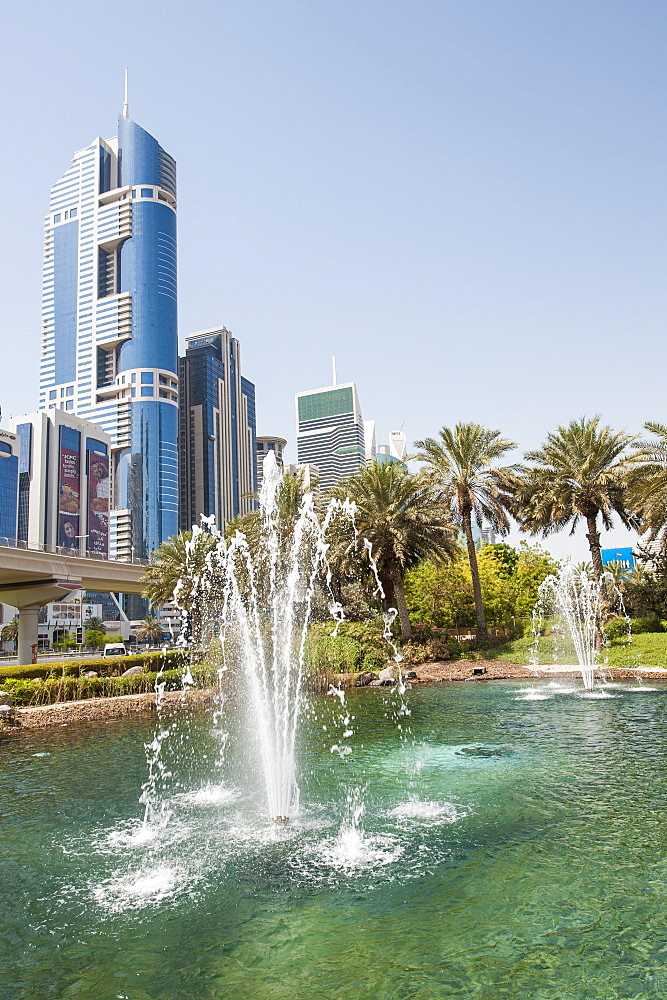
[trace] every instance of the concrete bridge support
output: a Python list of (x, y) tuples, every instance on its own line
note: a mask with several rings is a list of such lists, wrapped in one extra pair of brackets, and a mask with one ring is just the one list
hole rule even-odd
[(38, 615), (41, 604), (27, 604), (19, 608), (17, 663), (22, 664), (30, 664), (32, 657), (32, 646), (38, 644)]

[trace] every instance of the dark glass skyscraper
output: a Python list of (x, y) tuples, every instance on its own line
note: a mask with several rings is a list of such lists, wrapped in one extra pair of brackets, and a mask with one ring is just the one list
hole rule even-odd
[(241, 375), (240, 344), (225, 327), (195, 333), (186, 339), (186, 354), (179, 362), (180, 388), (179, 465), (180, 475), (180, 527), (185, 530), (198, 523), (201, 516), (214, 515), (219, 526), (239, 514), (253, 509), (253, 501), (245, 495), (257, 490), (255, 392), (255, 385)]
[(176, 227), (176, 163), (151, 135), (129, 118), (127, 104), (119, 118), (117, 138), (97, 139), (74, 155), (72, 165), (52, 188), (50, 212), (46, 218), (43, 299), (43, 336), (39, 407), (68, 409), (103, 427), (111, 435), (113, 488), (110, 533), (111, 553), (119, 558), (146, 557), (178, 529), (178, 488), (177, 443), (178, 421)]

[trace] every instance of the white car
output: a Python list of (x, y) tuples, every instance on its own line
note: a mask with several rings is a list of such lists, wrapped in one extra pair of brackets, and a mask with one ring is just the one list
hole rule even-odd
[(123, 656), (126, 655), (126, 648), (124, 644), (116, 643), (109, 643), (104, 646), (102, 654), (102, 658)]

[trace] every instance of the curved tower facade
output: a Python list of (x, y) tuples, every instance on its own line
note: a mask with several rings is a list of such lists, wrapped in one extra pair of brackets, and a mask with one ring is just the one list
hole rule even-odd
[(110, 524), (111, 553), (118, 558), (147, 557), (162, 541), (178, 532), (178, 418), (176, 184), (176, 163), (152, 136), (129, 118), (126, 106), (119, 120), (117, 138), (106, 140), (99, 138), (73, 156), (72, 165), (53, 187), (45, 229), (42, 350), (40, 408), (69, 409), (105, 428), (112, 438), (112, 482)]

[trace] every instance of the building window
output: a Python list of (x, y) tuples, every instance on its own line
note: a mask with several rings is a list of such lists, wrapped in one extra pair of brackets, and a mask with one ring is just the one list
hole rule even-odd
[(153, 395), (153, 388), (151, 387), (142, 387), (141, 390), (141, 396), (144, 397), (152, 397)]
[(66, 402), (65, 406), (66, 410), (71, 411), (73, 408), (73, 401), (68, 399)]
[(137, 194), (137, 190), (135, 189), (133, 189), (132, 192), (132, 198), (136, 198)]
[(53, 399), (57, 398), (57, 390), (51, 390), (49, 393), (49, 399)]
[(64, 388), (61, 388), (60, 391), (60, 395), (61, 399), (63, 396), (64, 398), (65, 392)]
[(141, 385), (154, 385), (154, 372), (141, 372)]
[(54, 215), (54, 224), (59, 223), (60, 223), (61, 219), (61, 214), (59, 213)]
[(77, 217), (78, 209), (74, 208), (70, 210), (69, 215), (70, 219), (76, 218)]
[(134, 383), (136, 382), (136, 373), (133, 373), (131, 377), (131, 382)]
[(153, 196), (153, 189), (151, 188), (142, 188), (141, 191), (141, 196), (143, 197), (152, 198)]
[(68, 386), (66, 390), (66, 394), (68, 397), (74, 395), (74, 390), (73, 386)]

